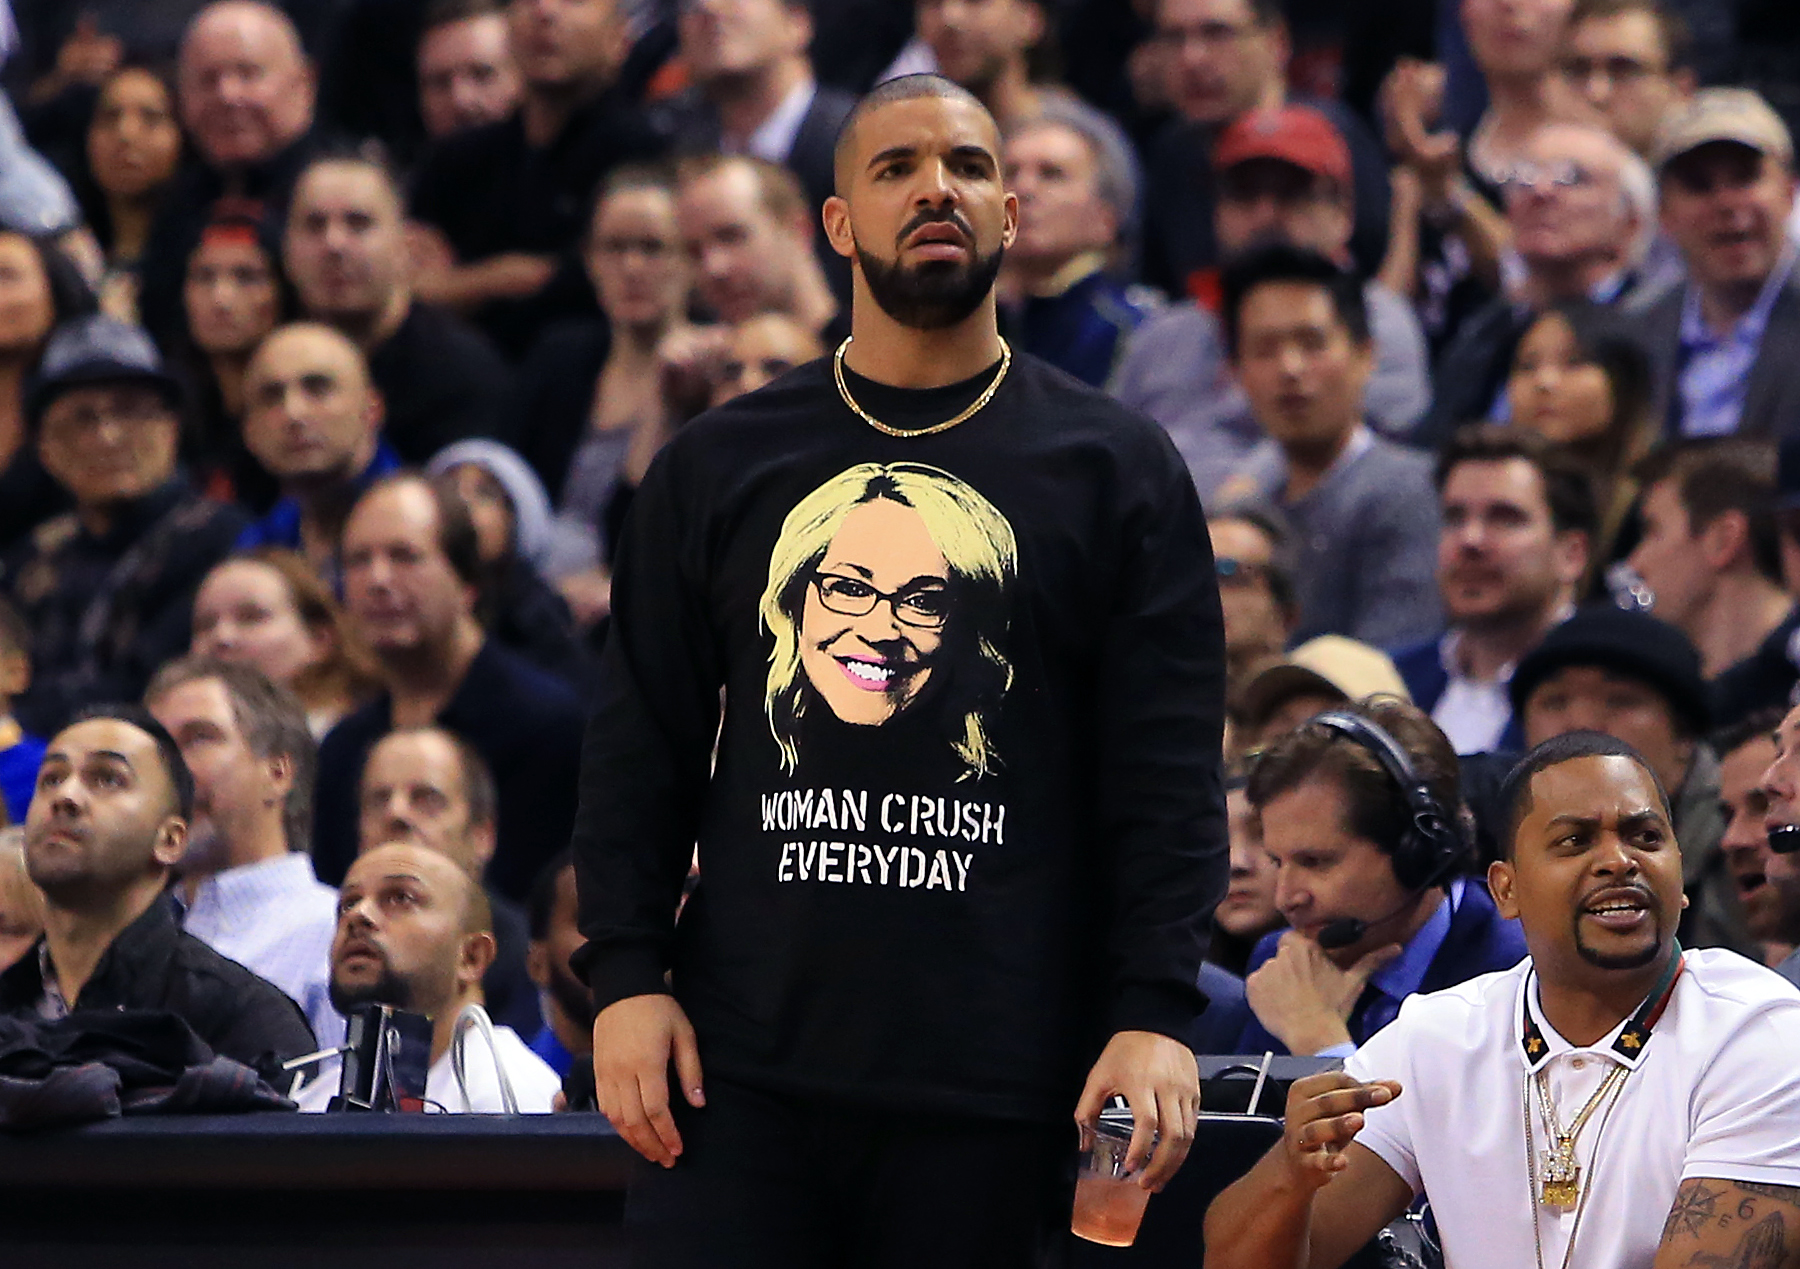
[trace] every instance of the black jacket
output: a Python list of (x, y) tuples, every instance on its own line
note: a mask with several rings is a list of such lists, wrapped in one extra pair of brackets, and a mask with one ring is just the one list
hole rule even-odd
[[(140, 1009), (169, 1011), (179, 1017), (218, 1054), (245, 1064), (278, 1088), (287, 1082), (279, 1067), (283, 1061), (312, 1051), (316, 1041), (300, 1007), (279, 989), (180, 929), (170, 897), (163, 895), (125, 928), (103, 955), (70, 1010)], [(0, 976), (0, 1016), (34, 1017), (45, 990), (36, 946)]]

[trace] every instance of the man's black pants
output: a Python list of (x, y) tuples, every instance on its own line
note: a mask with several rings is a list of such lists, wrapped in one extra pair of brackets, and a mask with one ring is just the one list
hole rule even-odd
[(1060, 1269), (1068, 1235), (1076, 1134), (1073, 1126), (1018, 1124), (960, 1116), (872, 1111), (760, 1091), (714, 1078), (707, 1081), (707, 1106), (698, 1112), (680, 1102), (675, 1115), (685, 1150), (672, 1170), (638, 1159), (624, 1217), (637, 1269)]

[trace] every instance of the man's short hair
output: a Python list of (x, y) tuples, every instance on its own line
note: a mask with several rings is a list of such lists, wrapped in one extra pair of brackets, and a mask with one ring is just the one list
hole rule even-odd
[(1591, 757), (1624, 757), (1638, 765), (1649, 777), (1657, 792), (1664, 815), (1673, 825), (1673, 814), (1668, 794), (1655, 770), (1635, 748), (1626, 742), (1606, 733), (1579, 730), (1561, 734), (1543, 741), (1527, 753), (1508, 773), (1500, 787), (1499, 802), (1505, 818), (1506, 830), (1501, 842), (1503, 859), (1512, 860), (1516, 855), (1516, 839), (1520, 825), (1533, 806), (1530, 790), (1531, 782), (1542, 771), (1575, 760)]
[(192, 818), (195, 793), (193, 778), (174, 738), (143, 705), (130, 703), (104, 703), (84, 707), (77, 711), (61, 731), (83, 722), (99, 720), (119, 721), (142, 731), (152, 739), (172, 789), (176, 814), (186, 822)]
[(1756, 710), (1736, 722), (1718, 729), (1708, 739), (1708, 745), (1721, 760), (1757, 738), (1772, 739), (1785, 715), (1785, 710), (1779, 706), (1767, 706)]
[(557, 885), (562, 873), (574, 865), (573, 847), (563, 849), (542, 868), (534, 879), (527, 898), (526, 911), (529, 938), (537, 943), (548, 939), (554, 910)]
[(861, 98), (840, 127), (835, 143), (833, 162), (837, 195), (845, 194), (843, 166), (848, 160), (857, 130), (864, 119), (875, 111), (900, 102), (928, 98), (955, 100), (976, 106), (984, 113), (989, 113), (978, 97), (945, 76), (934, 73), (922, 73), (896, 77), (879, 84)]
[(437, 544), (460, 581), (479, 588), (483, 583), (485, 574), (480, 554), (479, 541), (468, 506), (448, 476), (430, 477), (416, 470), (402, 470), (379, 478), (366, 489), (358, 500), (359, 505), (381, 490), (413, 484), (424, 489), (433, 500), (437, 522)]
[(1371, 340), (1371, 326), (1362, 280), (1319, 253), (1286, 244), (1272, 244), (1249, 251), (1227, 264), (1223, 274), (1223, 321), (1228, 352), (1235, 359), (1240, 351), (1241, 311), (1248, 297), (1261, 286), (1286, 283), (1318, 287), (1330, 298), (1335, 314), (1357, 345), (1367, 347)]
[(1586, 468), (1563, 447), (1550, 442), (1540, 434), (1521, 427), (1477, 424), (1457, 429), (1441, 453), (1435, 470), (1435, 484), (1441, 495), (1453, 470), (1464, 463), (1522, 461), (1532, 466), (1540, 476), (1553, 527), (1558, 532), (1582, 531), (1592, 542), (1599, 531), (1599, 515), (1593, 485)]
[(1092, 156), (1097, 195), (1115, 215), (1118, 235), (1126, 235), (1130, 230), (1138, 197), (1137, 183), (1129, 154), (1121, 150), (1114, 140), (1104, 135), (1090, 112), (1050, 97), (1041, 113), (1016, 125), (1006, 133), (1005, 141), (1044, 127), (1059, 127), (1079, 138)]
[(222, 686), (230, 703), (234, 721), (252, 754), (261, 759), (285, 755), (292, 765), (292, 783), (283, 807), (283, 828), (289, 852), (309, 852), (311, 845), (314, 793), (317, 775), (318, 745), (311, 732), (303, 706), (290, 690), (272, 681), (254, 667), (190, 655), (164, 665), (154, 675), (143, 697), (148, 704), (191, 682), (214, 680)]
[(1265, 571), (1272, 596), (1283, 608), (1292, 609), (1297, 606), (1297, 577), (1299, 569), (1299, 552), (1290, 521), (1279, 509), (1262, 499), (1245, 498), (1223, 504), (1207, 516), (1209, 523), (1235, 521), (1248, 524), (1264, 535), (1270, 544), (1270, 559)]
[(1698, 534), (1727, 512), (1738, 511), (1748, 519), (1750, 552), (1756, 569), (1766, 579), (1780, 584), (1782, 576), (1778, 517), (1772, 506), (1776, 495), (1777, 455), (1774, 444), (1734, 437), (1712, 437), (1669, 443), (1649, 453), (1637, 464), (1633, 474), (1646, 492), (1655, 484), (1670, 482), (1688, 520), (1690, 532)]
[[(1346, 793), (1348, 830), (1390, 854), (1413, 827), (1409, 805), (1385, 766), (1366, 747), (1335, 729), (1308, 722), (1272, 742), (1251, 765), (1247, 787), (1248, 800), (1259, 809), (1319, 775), (1339, 780)], [(1462, 798), (1459, 762), (1453, 746), (1425, 712), (1397, 697), (1376, 696), (1334, 707), (1376, 723), (1396, 741), (1454, 828), (1469, 840), (1472, 823)]]
[(678, 187), (684, 187), (690, 183), (735, 166), (747, 168), (753, 176), (761, 206), (772, 217), (780, 221), (790, 221), (797, 218), (810, 222), (811, 212), (805, 191), (797, 176), (787, 167), (753, 155), (739, 154), (707, 153), (684, 158), (677, 163), (676, 174)]
[[(1245, 0), (1246, 6), (1257, 25), (1265, 28), (1273, 23), (1286, 23), (1286, 7), (1282, 0)], [(1156, 0), (1156, 9), (1155, 16), (1159, 21), (1163, 0)]]
[(502, 16), (505, 6), (501, 0), (430, 0), (424, 10), (419, 30), (421, 39), (434, 30), (468, 20), (489, 15)]
[(1658, 0), (1576, 0), (1569, 19), (1568, 30), (1588, 20), (1616, 17), (1632, 13), (1644, 13), (1654, 20), (1663, 46), (1666, 69), (1670, 71), (1690, 68), (1692, 63), (1693, 39), (1691, 29), (1684, 17)]
[(385, 145), (377, 139), (368, 138), (358, 141), (329, 140), (311, 150), (295, 178), (294, 185), (296, 189), (313, 169), (328, 165), (350, 165), (363, 167), (372, 170), (387, 188), (404, 216), (406, 199), (401, 179)]

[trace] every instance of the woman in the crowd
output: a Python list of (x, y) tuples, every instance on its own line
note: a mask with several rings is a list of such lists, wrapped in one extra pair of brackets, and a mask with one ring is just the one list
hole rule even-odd
[(178, 169), (183, 141), (176, 119), (174, 94), (168, 79), (143, 65), (127, 64), (112, 72), (101, 85), (85, 137), (85, 170), (75, 182), (85, 215), (105, 254), (106, 270), (100, 290), (101, 306), (114, 317), (137, 323), (138, 267), (163, 195)]
[(250, 358), (264, 337), (292, 314), (296, 305), (279, 267), (279, 254), (266, 229), (255, 219), (227, 212), (209, 223), (189, 256), (184, 277), (183, 298), (188, 340), (188, 371), (195, 390), (191, 454), (206, 487), (217, 496), (239, 499), (259, 509), (274, 500), (274, 484), (243, 446), (240, 423), (243, 411), (243, 380)]
[(514, 450), (494, 440), (472, 439), (451, 444), (435, 455), (427, 467), (428, 474), (446, 480), (466, 502), (476, 531), (484, 574), (480, 610), (484, 625), (497, 641), (585, 693), (590, 677), (590, 661), (576, 630), (568, 602), (544, 578), (541, 567), (558, 553), (558, 537), (568, 535), (568, 526), (553, 519), (548, 497), (534, 471)]
[(254, 666), (274, 681), (290, 688), (303, 704), (314, 735), (321, 737), (341, 718), (370, 699), (379, 690), (375, 662), (329, 590), (300, 555), (283, 549), (266, 548), (224, 560), (210, 571), (197, 591), (193, 610), (191, 650), (194, 654)]
[(1549, 308), (1528, 327), (1517, 348), (1506, 390), (1511, 421), (1567, 447), (1589, 468), (1601, 517), (1601, 533), (1592, 556), (1598, 566), (1612, 559), (1620, 529), (1638, 492), (1630, 470), (1656, 442), (1657, 430), (1652, 414), (1652, 380), (1646, 351), (1617, 315), (1586, 302)]
[(47, 240), (0, 229), (0, 552), (10, 547), (35, 526), (67, 506), (67, 497), (42, 468), (27, 435), (25, 400), (28, 383), (53, 327), (93, 310), (93, 297), (73, 264)]
[(670, 431), (664, 396), (668, 354), (690, 329), (685, 315), (691, 278), (676, 220), (674, 187), (667, 174), (636, 166), (616, 172), (601, 188), (585, 248), (585, 262), (606, 320), (566, 323), (547, 332), (522, 371), (512, 436), (551, 496), (558, 518), (579, 527), (588, 543), (584, 560), (553, 562), (548, 570), (585, 627), (608, 611), (607, 534), (622, 489), (634, 487)]

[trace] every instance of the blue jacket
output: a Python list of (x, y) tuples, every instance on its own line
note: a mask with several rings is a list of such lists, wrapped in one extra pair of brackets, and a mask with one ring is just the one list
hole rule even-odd
[(1029, 352), (1094, 387), (1105, 387), (1130, 335), (1149, 313), (1121, 284), (1102, 270), (1088, 275), (1054, 297), (1029, 297), (1022, 306), (1008, 310), (1008, 332), (1022, 351)]
[[(1512, 968), (1528, 953), (1518, 923), (1500, 917), (1483, 884), (1472, 879), (1465, 887), (1461, 903), (1455, 908), (1444, 941), (1428, 966), (1419, 990), (1425, 992), (1443, 990), (1480, 975)], [(1286, 1056), (1288, 1049), (1262, 1026), (1246, 1002), (1240, 1007), (1243, 1024), (1231, 1053), (1258, 1054), (1269, 1051)], [(1276, 931), (1260, 941), (1251, 956), (1247, 971), (1252, 973), (1275, 954), (1282, 931)], [(1350, 1033), (1359, 1045), (1369, 1037), (1360, 1033), (1360, 1009), (1350, 1020)]]
[[(1391, 658), (1415, 705), (1428, 714), (1434, 710), (1449, 685), (1449, 676), (1443, 665), (1440, 635), (1429, 640), (1405, 646), (1391, 653)], [(1521, 720), (1515, 713), (1509, 720), (1495, 751), (1522, 753), (1528, 748), (1524, 742)]]

